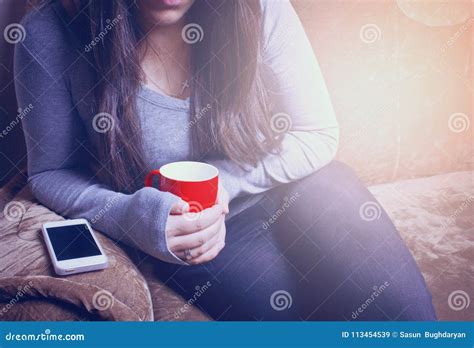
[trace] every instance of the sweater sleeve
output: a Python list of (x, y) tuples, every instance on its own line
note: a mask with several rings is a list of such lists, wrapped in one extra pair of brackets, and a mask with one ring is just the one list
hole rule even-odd
[(172, 204), (178, 200), (176, 196), (150, 188), (143, 188), (132, 194), (123, 194), (112, 190), (98, 180), (90, 170), (87, 163), (90, 154), (86, 146), (86, 131), (72, 101), (67, 75), (67, 71), (75, 66), (66, 60), (68, 45), (54, 43), (58, 35), (50, 26), (42, 23), (23, 21), (27, 34), (24, 42), (16, 44), (15, 57), (15, 78), (17, 98), (21, 108), (29, 107), (30, 111), (22, 120), (27, 148), (29, 183), (34, 195), (41, 203), (64, 217), (73, 218), (86, 218), (94, 228), (100, 230), (114, 239), (138, 248), (151, 255), (167, 262), (185, 264), (168, 250), (165, 233), (166, 220)]
[(275, 132), (280, 132), (284, 135), (281, 152), (277, 154), (268, 154), (254, 167), (243, 168), (228, 159), (220, 159), (209, 161), (219, 169), (220, 180), (229, 192), (231, 199), (240, 195), (260, 193), (280, 184), (286, 183), (303, 178), (327, 164), (333, 159), (337, 150), (339, 135), (339, 128), (321, 70), (299, 19), (290, 2), (286, 0), (271, 1), (262, 0), (263, 14), (263, 52), (262, 67), (264, 84), (270, 100), (272, 116), (270, 125)]

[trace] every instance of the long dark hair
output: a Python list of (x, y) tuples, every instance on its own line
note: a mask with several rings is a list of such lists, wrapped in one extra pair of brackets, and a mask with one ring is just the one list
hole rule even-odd
[[(240, 164), (255, 165), (263, 156), (280, 147), (281, 136), (272, 132), (265, 91), (261, 77), (259, 59), (261, 52), (262, 13), (260, 0), (196, 0), (187, 14), (187, 22), (198, 25), (203, 33), (194, 33), (202, 36), (192, 44), (191, 50), (190, 111), (192, 120), (198, 119), (192, 126), (194, 157), (198, 159), (217, 151)], [(84, 14), (87, 25), (81, 25), (82, 30), (87, 31), (89, 39), (100, 37), (99, 41), (90, 47), (97, 70), (97, 112), (111, 114), (113, 126), (109, 131), (100, 134), (96, 151), (104, 169), (99, 172), (100, 177), (116, 190), (127, 190), (131, 183), (141, 179), (146, 168), (142, 156), (142, 142), (139, 122), (136, 112), (135, 98), (143, 80), (137, 44), (143, 37), (135, 17), (136, 5), (134, 0), (75, 0), (78, 11)], [(110, 26), (110, 20), (120, 18), (106, 35), (99, 36)], [(199, 112), (206, 106), (205, 116)]]

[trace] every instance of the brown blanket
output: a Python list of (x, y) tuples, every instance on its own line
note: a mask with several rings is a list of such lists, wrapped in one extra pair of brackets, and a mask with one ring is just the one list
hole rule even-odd
[[(39, 320), (54, 320), (58, 318), (73, 319), (79, 313), (83, 319), (114, 320), (152, 320), (153, 316), (150, 296), (146, 281), (122, 249), (118, 247), (109, 239), (98, 233), (98, 237), (109, 258), (110, 267), (102, 271), (73, 275), (66, 277), (56, 277), (40, 233), (42, 224), (47, 221), (61, 220), (62, 218), (36, 202), (27, 186), (2, 207), (3, 213), (0, 222), (0, 320), (8, 320), (13, 313), (18, 313), (18, 307), (12, 310), (20, 302), (36, 304), (43, 302), (39, 308), (48, 308), (43, 311), (35, 311), (30, 317)], [(2, 198), (12, 195), (5, 187), (2, 191)], [(54, 305), (44, 307), (44, 301)]]

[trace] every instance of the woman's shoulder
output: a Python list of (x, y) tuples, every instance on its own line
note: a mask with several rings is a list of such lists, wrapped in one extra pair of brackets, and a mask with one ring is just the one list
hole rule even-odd
[(298, 24), (299, 19), (298, 18), (290, 0), (260, 0), (262, 11), (263, 26), (262, 30), (264, 46), (265, 50), (269, 49), (272, 46), (279, 46), (286, 41), (291, 32)]
[(48, 2), (37, 8), (30, 10), (24, 17), (20, 23), (20, 27), (23, 31), (24, 36), (21, 44), (26, 47), (33, 56), (37, 53), (42, 55), (48, 52), (50, 53), (54, 52), (57, 53), (70, 49), (71, 42), (67, 34), (67, 19), (62, 12), (58, 2)]
[(260, 0), (260, 2), (264, 19), (277, 19), (274, 17), (277, 17), (283, 12), (293, 7), (290, 0)]

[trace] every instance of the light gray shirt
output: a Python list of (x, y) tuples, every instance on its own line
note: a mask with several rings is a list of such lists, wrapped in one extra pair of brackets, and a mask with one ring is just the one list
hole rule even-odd
[[(130, 194), (115, 192), (97, 178), (89, 166), (95, 155), (90, 145), (96, 133), (92, 121), (97, 112), (92, 101), (94, 84), (93, 63), (78, 45), (69, 29), (67, 16), (59, 4), (55, 2), (27, 15), (22, 23), (26, 31), (25, 41), (16, 45), (15, 58), (16, 91), (20, 107), (34, 106), (23, 119), (23, 124), (28, 153), (29, 183), (36, 198), (43, 204), (63, 216), (70, 218), (87, 218), (94, 227), (115, 239), (136, 247), (151, 255), (167, 262), (185, 264), (168, 250), (165, 232), (166, 222), (171, 206), (178, 199), (173, 194), (143, 187)], [(262, 0), (263, 18), (261, 62), (264, 82), (267, 89), (273, 117), (271, 126), (284, 134), (281, 154), (267, 154), (255, 167), (242, 168), (223, 156), (207, 161), (219, 168), (219, 180), (229, 192), (231, 199), (231, 213), (235, 213), (250, 205), (252, 200), (273, 187), (305, 177), (330, 162), (336, 154), (339, 134), (338, 126), (322, 74), (304, 30), (290, 2), (285, 0)], [(142, 128), (146, 163), (149, 169), (157, 168), (166, 163), (181, 160), (192, 160), (189, 101), (173, 98), (142, 87), (137, 98), (137, 107)]]

